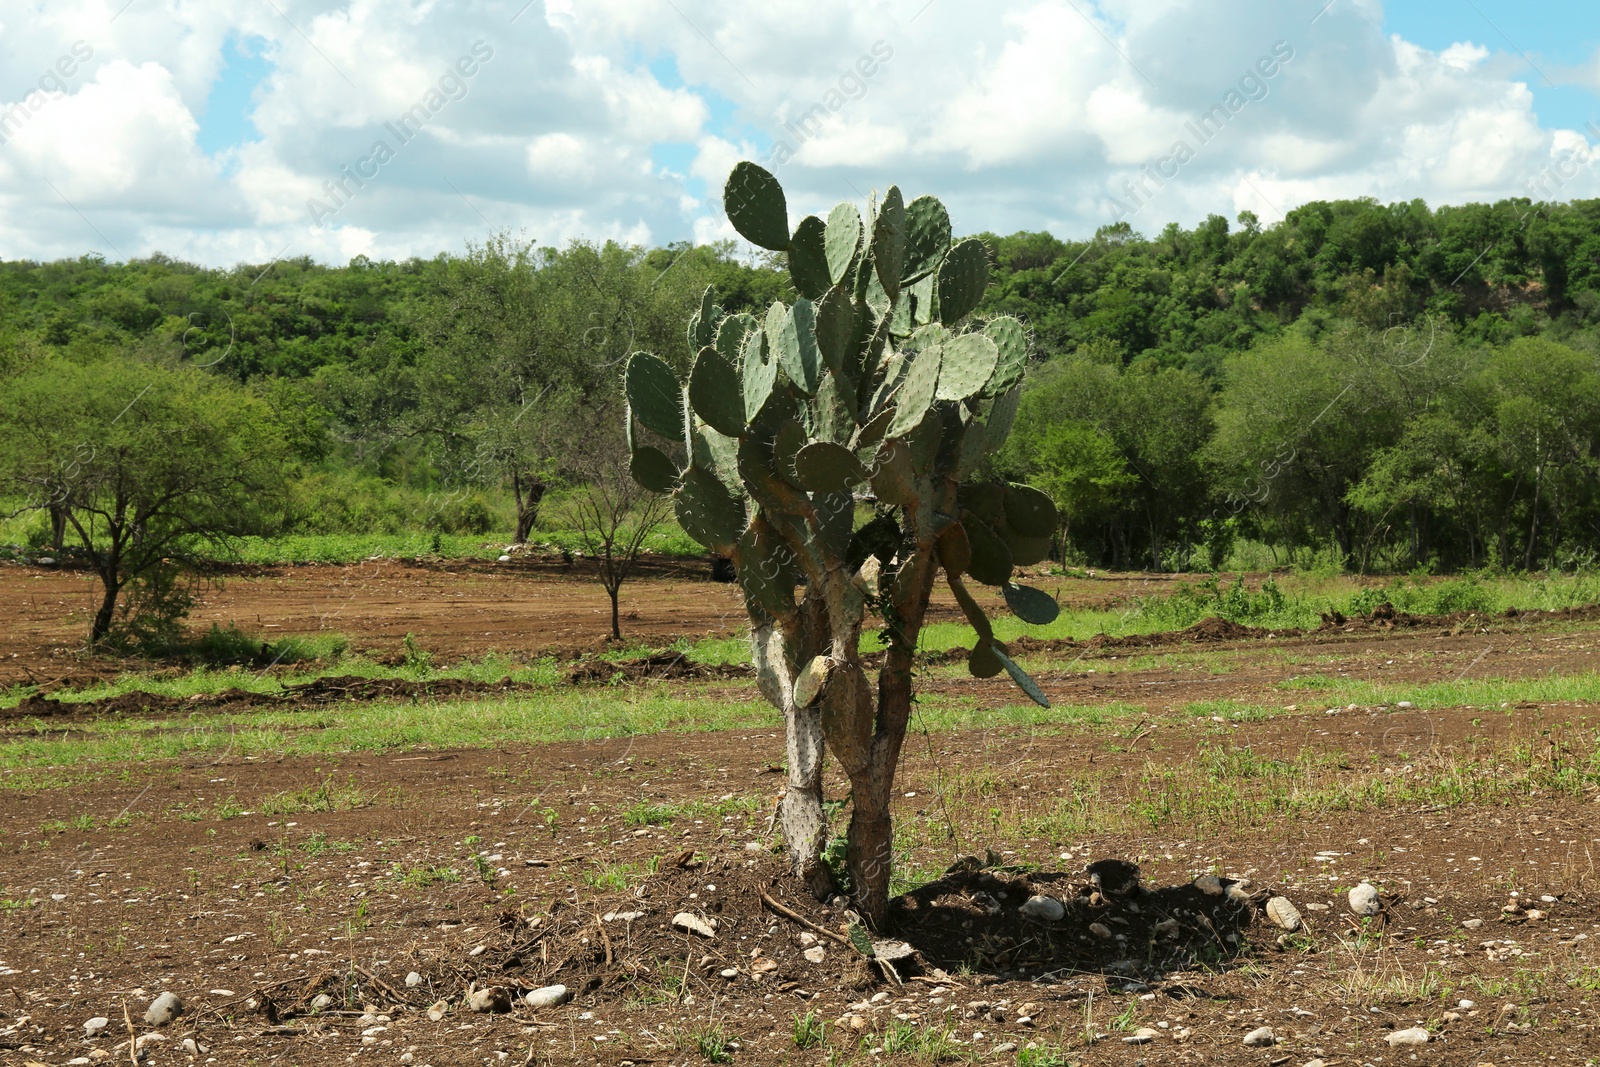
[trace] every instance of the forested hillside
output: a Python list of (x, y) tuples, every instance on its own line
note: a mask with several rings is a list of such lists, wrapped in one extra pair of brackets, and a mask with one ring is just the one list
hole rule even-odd
[[(1307, 203), (1268, 228), (1247, 213), (1142, 237), (1123, 223), (1076, 242), (1041, 233), (985, 235), (994, 257), (988, 312), (1015, 314), (1031, 327), (1038, 361), (1022, 399), (1017, 431), (994, 473), (1026, 477), (1053, 492), (1066, 517), (1061, 554), (1074, 563), (1167, 569), (1225, 567), (1247, 548), (1280, 560), (1315, 553), (1363, 569), (1568, 566), (1600, 550), (1600, 203), (1428, 206), (1344, 201)], [(682, 324), (710, 283), (728, 311), (756, 311), (793, 292), (782, 257), (749, 264), (730, 246), (645, 249), (577, 244), (553, 250), (499, 235), (463, 254), (397, 263), (357, 259), (337, 269), (298, 259), (210, 271), (160, 256), (138, 261), (0, 262), (0, 401), (23, 404), (32, 390), (94, 379), (66, 369), (119, 361), (184, 365), (246, 395), (284, 447), (283, 482), (270, 494), (273, 529), (306, 533), (414, 529), (528, 538), (540, 527), (540, 505), (575, 476), (571, 457), (621, 436), (616, 379), (628, 353), (646, 348), (683, 367), (691, 357)], [(0, 430), (7, 513), (35, 499), (70, 445)], [(43, 512), (25, 532), (37, 546), (54, 537)]]

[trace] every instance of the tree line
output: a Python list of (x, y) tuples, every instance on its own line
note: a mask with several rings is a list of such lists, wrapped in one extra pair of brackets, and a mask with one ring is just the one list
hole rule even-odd
[[(1350, 200), (1308, 203), (1266, 228), (1247, 212), (1145, 237), (1119, 223), (1077, 242), (1042, 233), (985, 234), (994, 278), (978, 316), (1009, 314), (1028, 324), (1036, 357), (1012, 439), (993, 472), (1047, 488), (1064, 514), (1057, 554), (1070, 563), (1167, 569), (1224, 567), (1252, 542), (1281, 558), (1321, 551), (1356, 569), (1578, 566), (1600, 547), (1595, 451), (1600, 419), (1600, 201), (1447, 206)], [(5, 512), (37, 506), (32, 541), (61, 548), (85, 517), (105, 528), (111, 518), (69, 506), (68, 474), (109, 493), (108, 456), (155, 469), (160, 436), (225, 459), (234, 479), (205, 497), (203, 512), (237, 517), (219, 528), (330, 532), (396, 528), (532, 535), (549, 495), (593, 481), (595, 455), (618, 451), (619, 372), (631, 351), (654, 350), (682, 372), (694, 355), (682, 326), (710, 284), (729, 315), (796, 297), (783, 257), (722, 245), (643, 248), (578, 242), (556, 249), (501, 233), (451, 256), (328, 267), (303, 258), (212, 270), (158, 255), (141, 260), (0, 261), (0, 462)], [(202, 515), (185, 516), (172, 540), (155, 540), (149, 516), (127, 518), (126, 544), (201, 551)], [(176, 414), (170, 426), (152, 405), (158, 397)], [(206, 410), (219, 413), (209, 439), (201, 428)]]

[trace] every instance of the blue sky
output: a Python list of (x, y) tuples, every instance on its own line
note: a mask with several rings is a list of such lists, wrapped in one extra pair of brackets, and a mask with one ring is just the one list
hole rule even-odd
[(1537, 114), (1543, 123), (1577, 129), (1600, 118), (1600, 95), (1591, 88), (1563, 84), (1562, 71), (1592, 61), (1600, 45), (1600, 7), (1591, 0), (1392, 0), (1384, 5), (1384, 30), (1438, 52), (1457, 42), (1469, 41), (1487, 48), (1507, 62), (1512, 76), (1525, 80), (1534, 95)]

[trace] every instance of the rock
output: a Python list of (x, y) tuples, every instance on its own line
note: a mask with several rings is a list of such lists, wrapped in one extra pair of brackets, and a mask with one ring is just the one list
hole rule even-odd
[(192, 1056), (197, 1056), (210, 1050), (207, 1046), (200, 1045), (193, 1037), (187, 1037), (180, 1043), (180, 1048)]
[(1050, 897), (1041, 895), (1034, 895), (1019, 907), (1019, 911), (1027, 917), (1046, 922), (1052, 922), (1059, 921), (1065, 914), (1065, 907), (1060, 901)]
[(816, 944), (818, 939), (816, 935), (808, 931), (804, 931), (799, 934), (798, 940), (802, 947), (809, 947)]
[(1463, 1011), (1469, 1011), (1476, 1007), (1475, 1001), (1468, 999), (1463, 999), (1458, 1001), (1457, 1008)]
[(738, 972), (736, 968), (727, 968), (720, 971), (720, 977), (727, 980), (732, 980), (737, 978)]
[(319, 994), (310, 1002), (310, 1007), (313, 1012), (319, 1012), (327, 1009), (332, 1006), (334, 1002), (332, 997), (327, 994)]
[(1008, 1055), (1016, 1051), (1018, 1047), (1015, 1042), (1005, 1042), (992, 1047), (991, 1053), (998, 1055)]
[(1480, 918), (1470, 918), (1472, 919), (1463, 920), (1461, 924), (1463, 928), (1470, 929), (1477, 929), (1481, 927), (1484, 921)]
[(1254, 1030), (1244, 1036), (1243, 1043), (1246, 1047), (1256, 1048), (1274, 1046), (1277, 1042), (1277, 1038), (1272, 1028), (1267, 1025)]
[(806, 960), (814, 964), (821, 964), (825, 959), (825, 950), (821, 945), (816, 945), (804, 950), (803, 955)]
[(854, 1031), (862, 1031), (867, 1028), (868, 1022), (866, 1018), (858, 1014), (853, 1014), (848, 1017), (846, 1021), (847, 1025)]
[(183, 1004), (177, 995), (169, 991), (161, 994), (149, 1005), (143, 1016), (145, 1022), (149, 1025), (158, 1027), (166, 1025), (183, 1012)]
[(450, 1012), (450, 1005), (448, 1000), (440, 999), (428, 1008), (426, 1014), (430, 1021), (437, 1022), (441, 1021)]
[(1141, 1027), (1131, 1034), (1123, 1038), (1123, 1043), (1133, 1045), (1140, 1045), (1149, 1043), (1155, 1040), (1159, 1035), (1157, 1030), (1147, 1027)]
[(512, 557), (508, 554), (502, 554), (497, 557), (497, 561), (502, 563), (511, 561)]
[(1193, 883), (1194, 888), (1208, 895), (1219, 896), (1225, 892), (1224, 887), (1220, 879), (1214, 875), (1203, 875), (1196, 878)]
[(1316, 1058), (1303, 1065), (1303, 1067), (1326, 1067), (1325, 1061), (1320, 1058)]
[(567, 1002), (572, 996), (566, 985), (556, 984), (534, 989), (527, 993), (524, 999), (528, 1006), (534, 1008), (552, 1007)]
[(405, 980), (405, 985), (409, 988), (414, 988), (421, 985), (424, 980), (418, 972), (412, 971), (407, 974)]
[(39, 557), (36, 562), (39, 566), (46, 567), (53, 567), (57, 564), (57, 560), (52, 557), (44, 556), (46, 557)]
[(1286, 931), (1292, 932), (1299, 929), (1302, 924), (1302, 920), (1297, 908), (1284, 896), (1275, 896), (1268, 901), (1266, 907), (1266, 913), (1269, 919), (1277, 926)]
[(1114, 936), (1111, 930), (1103, 924), (1096, 922), (1089, 925), (1088, 930), (1097, 937), (1103, 939), (1110, 939)]
[(711, 925), (692, 913), (686, 911), (675, 914), (670, 922), (673, 927), (709, 939), (715, 937), (715, 930)]
[(1348, 894), (1348, 902), (1350, 910), (1355, 916), (1366, 917), (1377, 914), (1381, 907), (1378, 890), (1367, 882), (1361, 882), (1352, 888)]
[(1456, 1011), (1447, 1011), (1441, 1016), (1441, 1020), (1446, 1023), (1460, 1022), (1463, 1017), (1462, 1014)]
[(1385, 1039), (1391, 1047), (1413, 1046), (1428, 1043), (1431, 1038), (1430, 1032), (1423, 1027), (1413, 1027), (1388, 1034)]
[(467, 1003), (472, 1012), (480, 1014), (499, 1014), (511, 1011), (511, 999), (507, 991), (500, 987), (495, 986), (476, 990), (469, 995)]
[(109, 1025), (109, 1019), (105, 1017), (95, 1017), (85, 1022), (84, 1029), (86, 1038), (94, 1038), (99, 1036)]

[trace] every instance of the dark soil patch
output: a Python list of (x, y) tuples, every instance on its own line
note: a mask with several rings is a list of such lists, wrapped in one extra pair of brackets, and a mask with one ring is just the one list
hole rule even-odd
[(613, 684), (620, 681), (633, 682), (648, 680), (688, 680), (722, 678), (749, 678), (753, 673), (751, 667), (740, 664), (707, 664), (690, 660), (684, 653), (664, 651), (641, 657), (624, 660), (592, 660), (580, 663), (567, 677), (572, 684)]

